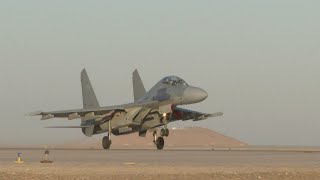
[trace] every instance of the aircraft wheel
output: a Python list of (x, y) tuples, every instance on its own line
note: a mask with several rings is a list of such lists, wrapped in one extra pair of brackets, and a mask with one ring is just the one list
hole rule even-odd
[(170, 129), (164, 128), (160, 130), (160, 136), (163, 137), (168, 137), (169, 135), (169, 130)]
[(104, 136), (102, 140), (102, 145), (103, 149), (109, 149), (112, 143), (112, 141), (108, 139), (110, 138), (108, 136)]
[(166, 135), (166, 131), (163, 127), (160, 131), (160, 136), (163, 137)]
[(169, 135), (169, 129), (166, 129), (166, 131), (165, 136), (168, 137)]
[(156, 141), (156, 146), (158, 150), (162, 150), (164, 147), (164, 138), (162, 137), (158, 137)]

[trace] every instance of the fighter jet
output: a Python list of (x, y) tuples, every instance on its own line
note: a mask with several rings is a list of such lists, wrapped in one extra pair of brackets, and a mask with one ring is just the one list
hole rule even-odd
[[(28, 114), (31, 116), (42, 116), (40, 120), (46, 120), (54, 118), (67, 118), (68, 120), (81, 119), (81, 126), (55, 126), (47, 128), (78, 128), (82, 130), (83, 134), (89, 137), (97, 134), (106, 133), (108, 134), (102, 138), (102, 148), (109, 149), (112, 143), (112, 134), (116, 136), (124, 135), (134, 133), (138, 133), (140, 137), (145, 137), (148, 131), (153, 133), (153, 142), (158, 150), (164, 149), (164, 137), (169, 137), (169, 130), (167, 127), (168, 123), (181, 120), (184, 121), (189, 120), (198, 121), (207, 119), (211, 117), (221, 116), (223, 113), (220, 112), (211, 114), (198, 112), (181, 108), (177, 106), (198, 103), (206, 99), (208, 96), (207, 92), (200, 88), (188, 85), (184, 80), (176, 76), (170, 76), (166, 77), (161, 80), (147, 92), (146, 91), (139, 74), (136, 69), (133, 73), (133, 83), (134, 103), (105, 107), (100, 106), (95, 93), (85, 69), (81, 73), (82, 94), (83, 102), (83, 108), (79, 109), (59, 111), (37, 112)], [(160, 127), (162, 127), (159, 132)]]

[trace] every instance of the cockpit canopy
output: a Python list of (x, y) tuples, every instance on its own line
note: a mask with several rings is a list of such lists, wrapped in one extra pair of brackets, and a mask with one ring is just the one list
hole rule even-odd
[(188, 86), (188, 84), (182, 79), (176, 76), (167, 76), (169, 77), (165, 77), (162, 81), (163, 84), (169, 84), (174, 86), (178, 85), (183, 86)]

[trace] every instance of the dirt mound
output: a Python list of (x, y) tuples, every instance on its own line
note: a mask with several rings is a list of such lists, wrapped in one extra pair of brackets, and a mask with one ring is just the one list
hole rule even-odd
[[(241, 147), (246, 146), (247, 144), (233, 138), (226, 136), (205, 128), (196, 128), (170, 129), (170, 136), (165, 138), (165, 149), (184, 148), (208, 148)], [(154, 149), (152, 133), (148, 132), (145, 138), (138, 136), (138, 133), (120, 136), (113, 136), (111, 149)], [(82, 139), (60, 145), (54, 147), (58, 148), (95, 149), (101, 149), (101, 140), (104, 135), (99, 135), (90, 138), (85, 137)]]

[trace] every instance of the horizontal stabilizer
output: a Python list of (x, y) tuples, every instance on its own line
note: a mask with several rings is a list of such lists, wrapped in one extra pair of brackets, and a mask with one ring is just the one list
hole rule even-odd
[(196, 121), (205, 120), (209, 118), (214, 117), (222, 116), (224, 114), (221, 112), (216, 112), (218, 113), (209, 114), (205, 114), (201, 116), (195, 118), (193, 121)]
[(222, 112), (218, 112), (216, 113), (211, 114), (207, 117), (215, 117), (222, 116), (224, 114)]

